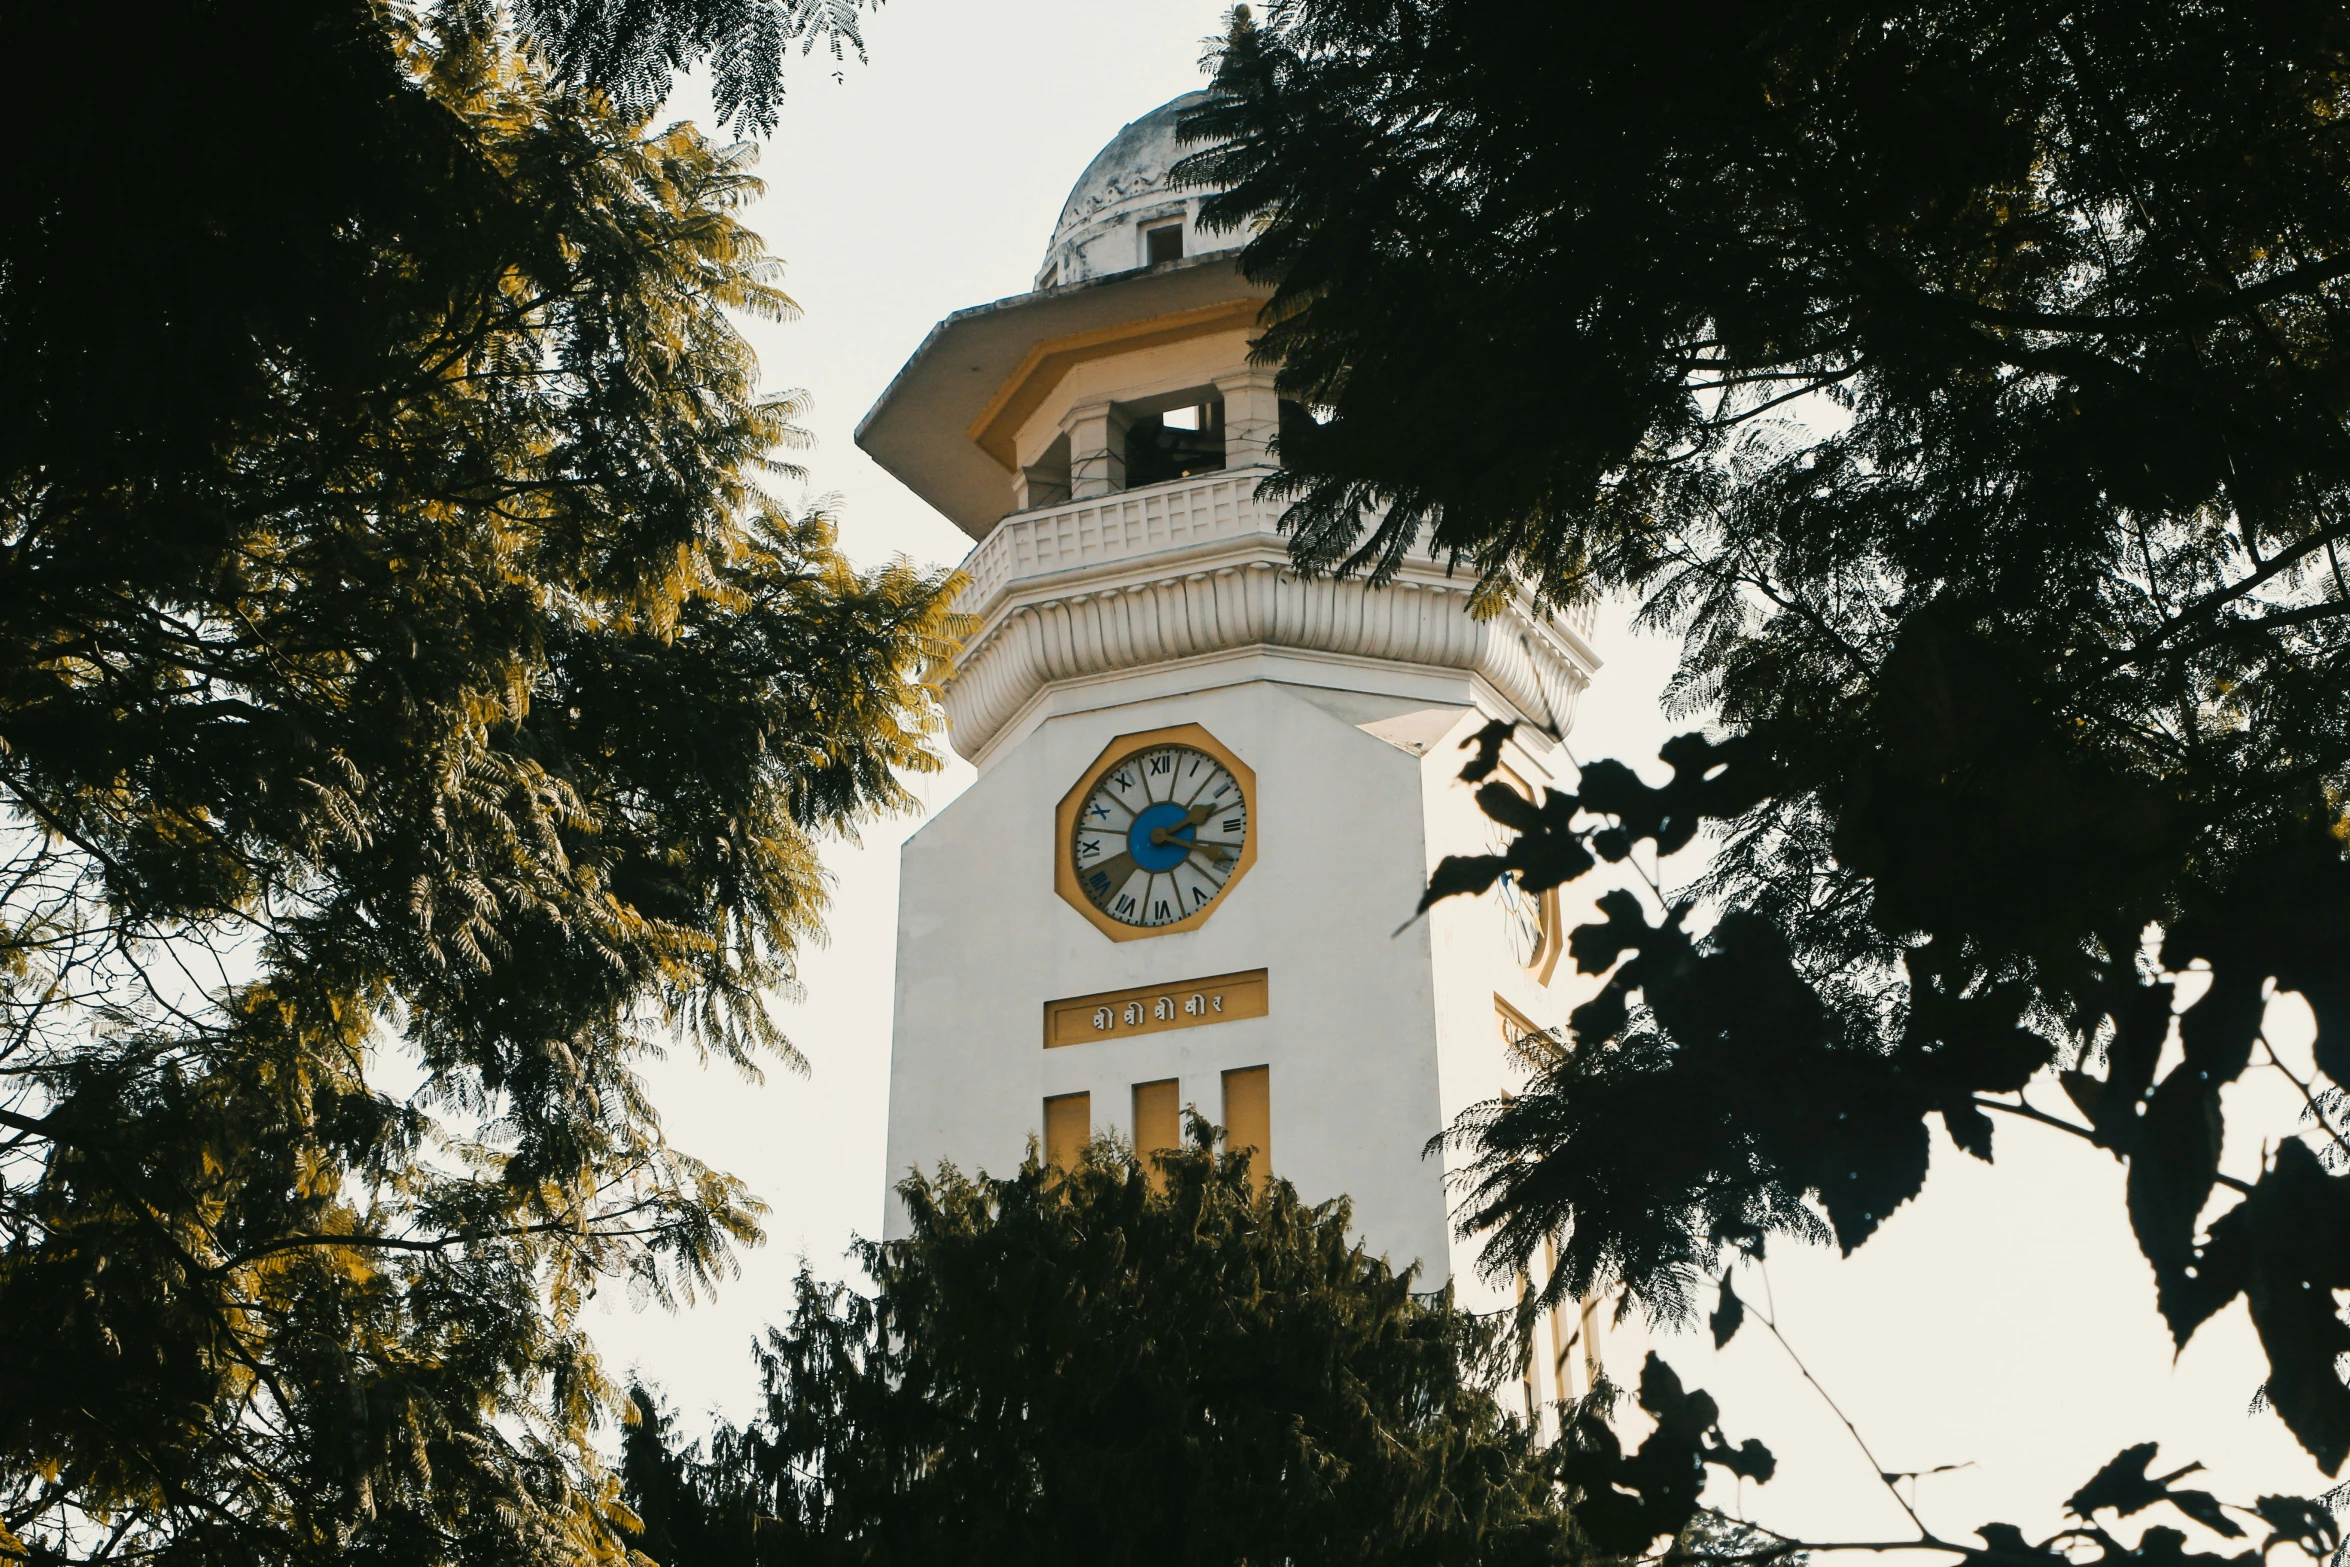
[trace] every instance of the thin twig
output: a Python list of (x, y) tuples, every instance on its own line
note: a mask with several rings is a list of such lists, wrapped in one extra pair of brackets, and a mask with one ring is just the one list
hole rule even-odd
[(1844, 1426), (1869, 1463), (1879, 1482), (1909, 1518), (1918, 1531), (1920, 1544), (1932, 1542), (1935, 1538), (1890, 1478), (1883, 1464), (1876, 1458), (1856, 1426), (1813, 1374), (1776, 1325), (1771, 1315), (1756, 1311), (1755, 1314), (1803, 1376)]
[(2308, 1083), (2294, 1075), (2284, 1064), (2263, 1030), (2256, 1036), (2269, 1058), (2271, 1065), (2293, 1085), (2302, 1097), (2310, 1115), (2345, 1155), (2350, 1155), (2350, 1143), (2323, 1110)]
[[(2044, 1112), (2026, 1102), (2012, 1103), (1978, 1094), (1970, 1096), (1970, 1102), (1980, 1108), (2001, 1111), (2072, 1135), (2099, 1147), (2107, 1147), (2119, 1157), (2127, 1157), (2123, 1150), (2110, 1148), (2093, 1129)], [(2238, 1178), (2223, 1174), (2215, 1174), (2214, 1182), (2242, 1194), (2249, 1194), (2252, 1186)]]

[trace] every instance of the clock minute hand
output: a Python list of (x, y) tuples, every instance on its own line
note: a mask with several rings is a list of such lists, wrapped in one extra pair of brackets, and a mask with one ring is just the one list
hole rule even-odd
[(1159, 828), (1152, 831), (1152, 843), (1156, 846), (1172, 844), (1202, 855), (1214, 862), (1219, 862), (1233, 858), (1232, 851), (1224, 845), (1183, 839), (1175, 835), (1182, 829)]

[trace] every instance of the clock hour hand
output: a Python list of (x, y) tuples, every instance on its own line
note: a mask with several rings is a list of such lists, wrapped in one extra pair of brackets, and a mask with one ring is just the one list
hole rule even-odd
[(1151, 833), (1151, 842), (1155, 845), (1188, 841), (1179, 838), (1178, 834), (1201, 825), (1211, 813), (1211, 806), (1200, 804), (1190, 808), (1183, 820), (1170, 826), (1154, 828)]

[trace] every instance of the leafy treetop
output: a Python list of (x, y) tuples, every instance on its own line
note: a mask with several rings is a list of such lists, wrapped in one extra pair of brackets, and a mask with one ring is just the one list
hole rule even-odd
[(1246, 1157), (1213, 1153), (1213, 1129), (1195, 1121), (1191, 1146), (1151, 1156), (1151, 1167), (1100, 1141), (1067, 1173), (1029, 1161), (1009, 1180), (946, 1169), (904, 1183), (908, 1234), (855, 1248), (873, 1294), (800, 1277), (792, 1314), (758, 1354), (765, 1406), (747, 1429), (719, 1428), (705, 1457), (642, 1394), (623, 1463), (630, 1504), (646, 1520), (645, 1551), (664, 1567), (793, 1562), (957, 1561), (1013, 1564), (1055, 1558), (1124, 1562), (1538, 1563), (1572, 1559), (1576, 1552), (1551, 1461), (1495, 1393), (1500, 1333), (1351, 1242), (1345, 1202), (1305, 1206), (1285, 1181), (1253, 1181)]

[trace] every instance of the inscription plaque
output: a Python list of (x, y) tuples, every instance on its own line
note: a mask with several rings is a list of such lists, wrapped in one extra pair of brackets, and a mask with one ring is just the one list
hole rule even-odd
[(1267, 969), (1256, 970), (1050, 1001), (1044, 1005), (1044, 1049), (1266, 1016), (1269, 1009)]

